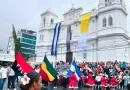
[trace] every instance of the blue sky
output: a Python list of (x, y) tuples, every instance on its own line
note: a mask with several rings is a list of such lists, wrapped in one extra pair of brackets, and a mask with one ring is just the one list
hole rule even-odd
[[(2, 49), (6, 50), (9, 36), (12, 30), (12, 24), (14, 24), (16, 29), (22, 28), (24, 29), (28, 29), (32, 30), (37, 31), (39, 30), (40, 20), (40, 14), (44, 12), (46, 10), (50, 8), (54, 12), (58, 15), (58, 21), (63, 20), (63, 14), (67, 11), (72, 7), (72, 4), (74, 4), (74, 7), (79, 8), (77, 7), (82, 7), (84, 10), (84, 12), (89, 12), (91, 9), (96, 8), (97, 8), (98, 4), (98, 0), (0, 0), (0, 49)], [(130, 0), (126, 0), (127, 9), (128, 13), (129, 15), (130, 13)], [(128, 26), (130, 26), (130, 16), (128, 15)], [(129, 30), (129, 27), (128, 28)]]

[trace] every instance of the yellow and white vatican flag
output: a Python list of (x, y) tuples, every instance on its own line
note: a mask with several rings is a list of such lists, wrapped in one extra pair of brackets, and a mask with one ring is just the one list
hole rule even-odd
[(90, 13), (83, 15), (81, 19), (80, 32), (81, 35), (86, 34), (89, 32), (90, 21), (91, 17), (91, 13)]
[[(83, 15), (81, 19), (80, 30), (80, 35), (78, 43), (77, 52), (78, 50), (78, 55), (79, 57), (84, 54), (83, 53), (85, 50), (86, 52), (87, 47), (87, 43), (86, 45), (87, 41), (87, 35), (89, 31), (89, 29), (91, 18), (91, 13), (89, 13), (84, 15)], [(78, 58), (80, 59), (82, 58)]]

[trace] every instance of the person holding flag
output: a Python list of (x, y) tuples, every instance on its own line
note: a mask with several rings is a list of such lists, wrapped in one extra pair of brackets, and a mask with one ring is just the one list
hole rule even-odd
[(69, 82), (70, 80), (69, 84), (69, 88), (73, 88), (71, 89), (74, 90), (78, 88), (77, 81), (78, 83), (78, 80), (75, 74), (75, 70), (71, 71), (74, 73), (70, 76), (70, 78)]
[[(69, 83), (69, 88), (72, 88), (72, 90), (75, 90), (76, 88), (78, 88), (78, 82), (80, 78), (82, 77), (82, 74), (78, 67), (74, 59), (71, 65), (70, 70), (69, 70), (67, 75), (70, 77), (70, 83)], [(77, 83), (75, 84), (75, 83)], [(77, 85), (76, 85), (77, 84)]]
[(49, 61), (46, 55), (45, 56), (43, 62), (41, 64), (40, 70), (40, 74), (43, 80), (46, 87), (47, 89), (48, 83), (48, 82), (52, 82), (50, 83), (54, 82), (54, 81), (57, 77), (58, 76), (58, 72), (55, 70), (53, 66)]

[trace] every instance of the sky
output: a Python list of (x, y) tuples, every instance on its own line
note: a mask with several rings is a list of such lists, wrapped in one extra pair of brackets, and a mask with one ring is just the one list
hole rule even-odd
[[(98, 6), (98, 0), (0, 0), (0, 49), (6, 50), (7, 49), (8, 39), (11, 33), (12, 29), (12, 24), (14, 24), (15, 28), (18, 29), (23, 28), (21, 29), (26, 29), (33, 30), (37, 32), (38, 32), (40, 23), (40, 14), (41, 14), (45, 11), (49, 9), (49, 8), (58, 15), (58, 19), (59, 21), (63, 20), (63, 14), (69, 10), (72, 6), (74, 3), (74, 7), (79, 8), (77, 7), (82, 7), (84, 12), (85, 13), (90, 12), (93, 8), (97, 8)], [(124, 0), (128, 3), (126, 3), (127, 9), (128, 14), (130, 14), (130, 0)], [(127, 23), (128, 27), (128, 30), (130, 27), (130, 16), (128, 15)]]

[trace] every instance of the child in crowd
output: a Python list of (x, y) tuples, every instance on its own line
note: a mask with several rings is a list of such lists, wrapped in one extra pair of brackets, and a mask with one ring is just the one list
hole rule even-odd
[(128, 84), (127, 87), (128, 85), (128, 90), (130, 90), (130, 74), (129, 72), (128, 79)]
[(121, 88), (120, 83), (121, 85), (122, 79), (120, 75), (116, 77), (117, 87), (115, 88), (120, 90)]
[(73, 90), (77, 89), (78, 87), (78, 83), (77, 85), (78, 81), (78, 80), (75, 74), (75, 71), (73, 71), (73, 73), (70, 77), (69, 82), (70, 80), (69, 87), (70, 88)]
[(95, 88), (98, 89), (100, 88), (101, 81), (101, 77), (102, 77), (100, 73), (97, 73), (95, 80), (96, 80), (96, 84)]
[(92, 75), (92, 72), (89, 72), (88, 77), (87, 85), (89, 86), (89, 90), (94, 90), (95, 82), (95, 81)]
[(110, 83), (111, 90), (115, 90), (116, 85), (117, 87), (116, 78), (112, 75), (111, 74)]
[(81, 87), (83, 87), (85, 85), (86, 79), (85, 75), (82, 73), (81, 83)]
[(124, 80), (124, 84), (123, 87), (124, 85), (123, 89), (126, 90), (127, 90), (128, 80), (129, 77), (127, 73), (124, 73), (123, 80)]
[(106, 74), (104, 74), (101, 79), (101, 84), (102, 90), (106, 90), (106, 87), (108, 87), (108, 80), (105, 75)]

